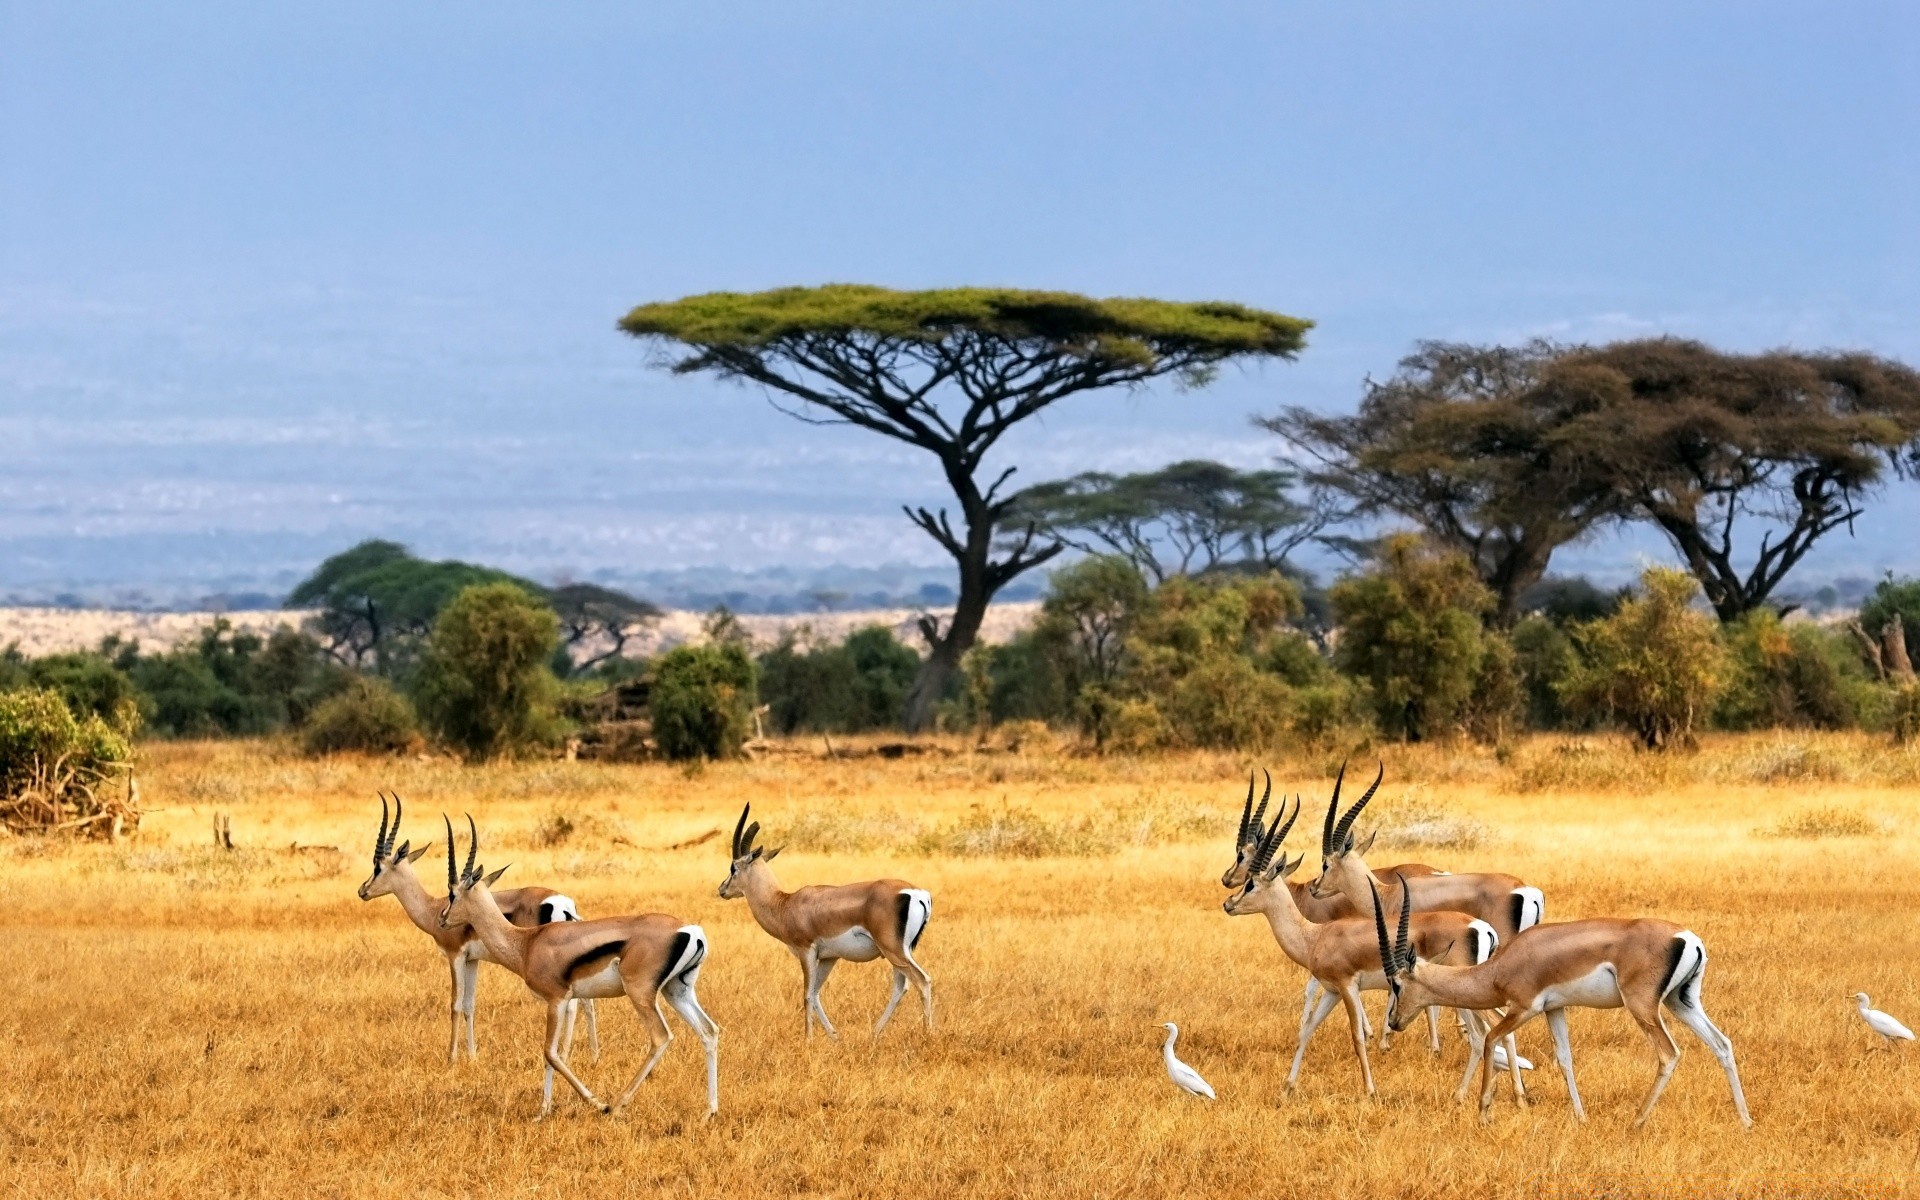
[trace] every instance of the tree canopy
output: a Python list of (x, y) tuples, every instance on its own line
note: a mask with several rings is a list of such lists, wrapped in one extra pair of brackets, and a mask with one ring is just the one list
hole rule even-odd
[(1013, 467), (983, 481), (986, 457), (1014, 425), (1079, 392), (1173, 377), (1190, 386), (1206, 383), (1220, 364), (1244, 357), (1292, 358), (1303, 346), (1309, 322), (1232, 303), (1092, 298), (1062, 292), (972, 288), (904, 292), (863, 285), (838, 284), (752, 293), (713, 293), (636, 307), (619, 324), (624, 331), (657, 347), (663, 364), (679, 374), (703, 373), (762, 386), (781, 410), (810, 423), (855, 425), (933, 453), (959, 509), (957, 526), (947, 509), (907, 505), (907, 516), (957, 561), (960, 583), (954, 616), (943, 631), (930, 617), (921, 625), (932, 649), (908, 699), (906, 725), (923, 728), (976, 636), (988, 602), (1011, 579), (1060, 553), (1064, 544), (1043, 535), (1036, 523), (1012, 521), (1015, 497), (1002, 493)]
[[(1540, 388), (1567, 417), (1558, 437), (1584, 478), (1621, 496), (1666, 534), (1724, 622), (1767, 603), (1777, 587), (1820, 538), (1860, 516), (1863, 500), (1890, 473), (1910, 472), (1920, 443), (1920, 373), (1898, 362), (1866, 354), (1773, 352), (1750, 355), (1721, 352), (1695, 341), (1660, 338), (1571, 351), (1552, 366)], [(1756, 546), (1751, 527), (1762, 529)]]
[(1335, 514), (1315, 496), (1303, 501), (1292, 495), (1298, 473), (1283, 469), (1242, 471), (1217, 462), (1191, 459), (1152, 471), (1126, 475), (1092, 472), (1027, 488), (1016, 497), (1016, 518), (1034, 522), (1047, 534), (1089, 554), (1119, 554), (1157, 583), (1173, 575), (1200, 574), (1221, 569), (1289, 570), (1288, 555), (1321, 532)]
[(1553, 551), (1625, 509), (1625, 499), (1609, 481), (1586, 470), (1586, 448), (1568, 442), (1569, 396), (1541, 385), (1547, 371), (1568, 349), (1538, 339), (1517, 348), (1425, 341), (1384, 381), (1369, 381), (1357, 413), (1331, 417), (1297, 406), (1258, 421), (1318, 461), (1311, 479), (1352, 497), (1359, 513), (1398, 515), (1413, 520), (1437, 541), (1466, 555), (1494, 597), (1494, 619), (1505, 626), (1519, 617), (1523, 594), (1545, 576)]

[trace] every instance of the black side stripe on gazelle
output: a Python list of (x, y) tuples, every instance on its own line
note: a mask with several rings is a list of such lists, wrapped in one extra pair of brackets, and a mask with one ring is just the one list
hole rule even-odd
[(549, 901), (543, 901), (539, 908), (539, 923), (544, 924), (554, 923), (556, 907)]
[(620, 952), (626, 944), (625, 938), (602, 944), (581, 954), (568, 963), (563, 973), (564, 977), (571, 979), (580, 968), (594, 961), (614, 955)]

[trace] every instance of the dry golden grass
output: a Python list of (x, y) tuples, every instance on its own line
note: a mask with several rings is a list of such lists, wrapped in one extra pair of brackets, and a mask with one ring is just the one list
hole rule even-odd
[[(1096, 761), (1038, 753), (825, 761), (805, 753), (698, 772), (567, 763), (468, 770), (446, 762), (297, 761), (258, 744), (154, 747), (142, 780), (155, 814), (138, 840), (117, 847), (0, 843), (0, 923), (11, 988), (0, 1026), (0, 1185), (33, 1196), (725, 1195), (756, 1196), (1496, 1195), (1879, 1195), (1904, 1193), (1920, 1152), (1920, 1056), (1873, 1051), (1845, 996), (1860, 989), (1909, 1022), (1920, 1014), (1912, 764), (1864, 738), (1716, 739), (1694, 758), (1662, 760), (1544, 740), (1506, 754), (1394, 748), (1378, 817), (1405, 840), (1441, 814), (1472, 823), (1473, 838), (1392, 852), (1449, 867), (1508, 869), (1545, 888), (1550, 918), (1651, 913), (1689, 924), (1710, 947), (1707, 1008), (1735, 1042), (1757, 1128), (1742, 1134), (1714, 1060), (1677, 1025), (1685, 1056), (1648, 1130), (1627, 1131), (1654, 1060), (1623, 1013), (1572, 1014), (1589, 1125), (1575, 1127), (1539, 1021), (1522, 1031), (1536, 1102), (1518, 1112), (1503, 1087), (1490, 1127), (1449, 1099), (1465, 1050), (1452, 1036), (1439, 1065), (1412, 1039), (1375, 1058), (1380, 1096), (1364, 1100), (1338, 1015), (1321, 1031), (1295, 1095), (1282, 1091), (1303, 981), (1257, 918), (1225, 918), (1218, 884), (1246, 763), (1224, 756)], [(714, 948), (699, 988), (722, 1033), (722, 1115), (703, 1121), (698, 1043), (684, 1031), (628, 1113), (610, 1121), (563, 1094), (554, 1120), (534, 1125), (540, 1014), (519, 983), (491, 965), (482, 971), (479, 1064), (447, 1068), (444, 969), (392, 900), (357, 901), (383, 786), (406, 796), (410, 837), (434, 837), (440, 811), (475, 813), (491, 867), (514, 862), (508, 881), (565, 887), (590, 915), (661, 909), (705, 925)], [(803, 841), (776, 864), (785, 886), (895, 873), (933, 890), (936, 910), (921, 956), (935, 977), (941, 1027), (930, 1037), (904, 1010), (878, 1045), (865, 1035), (887, 992), (879, 965), (842, 966), (824, 994), (845, 1040), (802, 1040), (797, 968), (739, 904), (718, 900), (725, 835), (679, 851), (666, 848), (728, 825), (743, 799)], [(605, 1060), (582, 1071), (599, 1088), (626, 1081), (643, 1055), (637, 1021), (604, 1002)], [(1180, 1022), (1183, 1053), (1220, 1091), (1214, 1106), (1180, 1094), (1163, 1078), (1156, 1021)], [(1793, 836), (1792, 813), (1864, 812), (1869, 835)], [(1329, 760), (1275, 764), (1278, 786), (1324, 799)], [(963, 837), (998, 818), (1022, 821), (1029, 843)], [(213, 811), (231, 811), (237, 853), (210, 847)], [(346, 851), (288, 853), (293, 841)]]

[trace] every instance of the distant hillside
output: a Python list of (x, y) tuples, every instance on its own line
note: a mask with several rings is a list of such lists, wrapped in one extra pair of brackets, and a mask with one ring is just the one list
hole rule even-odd
[[(0, 649), (14, 643), (29, 657), (93, 648), (110, 635), (139, 640), (145, 649), (168, 647), (192, 640), (208, 624), (223, 617), (238, 628), (265, 634), (282, 625), (298, 626), (310, 613), (298, 609), (223, 613), (205, 612), (140, 612), (127, 610), (0, 607)], [(761, 649), (772, 645), (791, 630), (804, 641), (837, 642), (853, 631), (874, 624), (889, 626), (903, 643), (919, 651), (925, 647), (915, 623), (923, 611), (949, 618), (951, 609), (890, 608), (797, 615), (747, 615), (738, 617)], [(629, 643), (632, 653), (646, 657), (676, 645), (701, 640), (705, 612), (671, 610), (642, 636)], [(1006, 642), (1030, 624), (1039, 610), (1039, 602), (1021, 602), (991, 606), (981, 630), (981, 640), (990, 643)]]

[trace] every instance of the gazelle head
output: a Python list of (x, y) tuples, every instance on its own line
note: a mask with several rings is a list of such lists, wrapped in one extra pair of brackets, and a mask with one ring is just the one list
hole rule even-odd
[(1369, 881), (1373, 902), (1373, 915), (1389, 992), (1387, 1022), (1392, 1031), (1403, 1031), (1423, 1010), (1437, 1002), (1414, 971), (1419, 960), (1410, 944), (1409, 932), (1411, 908), (1409, 890), (1404, 876), (1396, 875), (1402, 893), (1396, 936), (1389, 940), (1378, 889)]
[(1248, 878), (1250, 864), (1265, 834), (1264, 817), (1271, 791), (1271, 776), (1266, 774), (1266, 787), (1256, 810), (1253, 805), (1254, 779), (1250, 771), (1249, 787), (1235, 842), (1236, 856), (1234, 862), (1221, 878), (1221, 885), (1234, 890), (1242, 887)]
[(758, 822), (748, 825), (750, 803), (744, 807), (733, 835), (729, 874), (719, 889), (719, 896), (726, 899), (741, 898), (747, 895), (745, 879), (750, 869), (757, 863), (771, 862), (784, 847), (767, 851), (755, 844), (760, 827)]
[[(1301, 864), (1303, 856), (1295, 856), (1290, 862), (1282, 850), (1275, 862), (1275, 854), (1299, 814), (1300, 804), (1296, 798), (1292, 811), (1286, 813), (1284, 799), (1281, 812), (1277, 813), (1272, 827), (1264, 833), (1247, 866), (1246, 877), (1239, 890), (1231, 894), (1223, 904), (1223, 909), (1229, 916), (1266, 911), (1278, 898), (1278, 890), (1285, 887), (1284, 879)], [(1292, 904), (1290, 897), (1282, 903)]]
[(470, 846), (464, 867), (456, 869), (457, 854), (452, 823), (442, 814), (446, 824), (449, 895), (440, 917), (440, 927), (449, 929), (472, 924), (478, 895), (488, 889), (505, 873), (506, 866), (488, 874), (484, 867), (476, 864), (478, 836), (471, 815), (466, 817), (470, 830)]
[(393, 893), (395, 873), (403, 863), (412, 863), (425, 854), (430, 847), (424, 846), (417, 850), (410, 850), (410, 842), (401, 842), (396, 849), (394, 845), (400, 825), (402, 808), (397, 792), (393, 796), (392, 827), (388, 828), (388, 807), (386, 794), (382, 793), (382, 821), (374, 849), (372, 875), (358, 888), (358, 895), (363, 901)]
[(1342, 815), (1338, 813), (1341, 787), (1347, 765), (1343, 762), (1332, 793), (1323, 827), (1321, 874), (1310, 884), (1310, 892), (1316, 899), (1328, 899), (1342, 891), (1338, 876), (1346, 872), (1356, 877), (1368, 875), (1359, 859), (1372, 847), (1373, 835), (1356, 848), (1353, 830), (1353, 823), (1373, 797), (1384, 777), (1384, 763), (1380, 765), (1376, 778), (1359, 800)]

